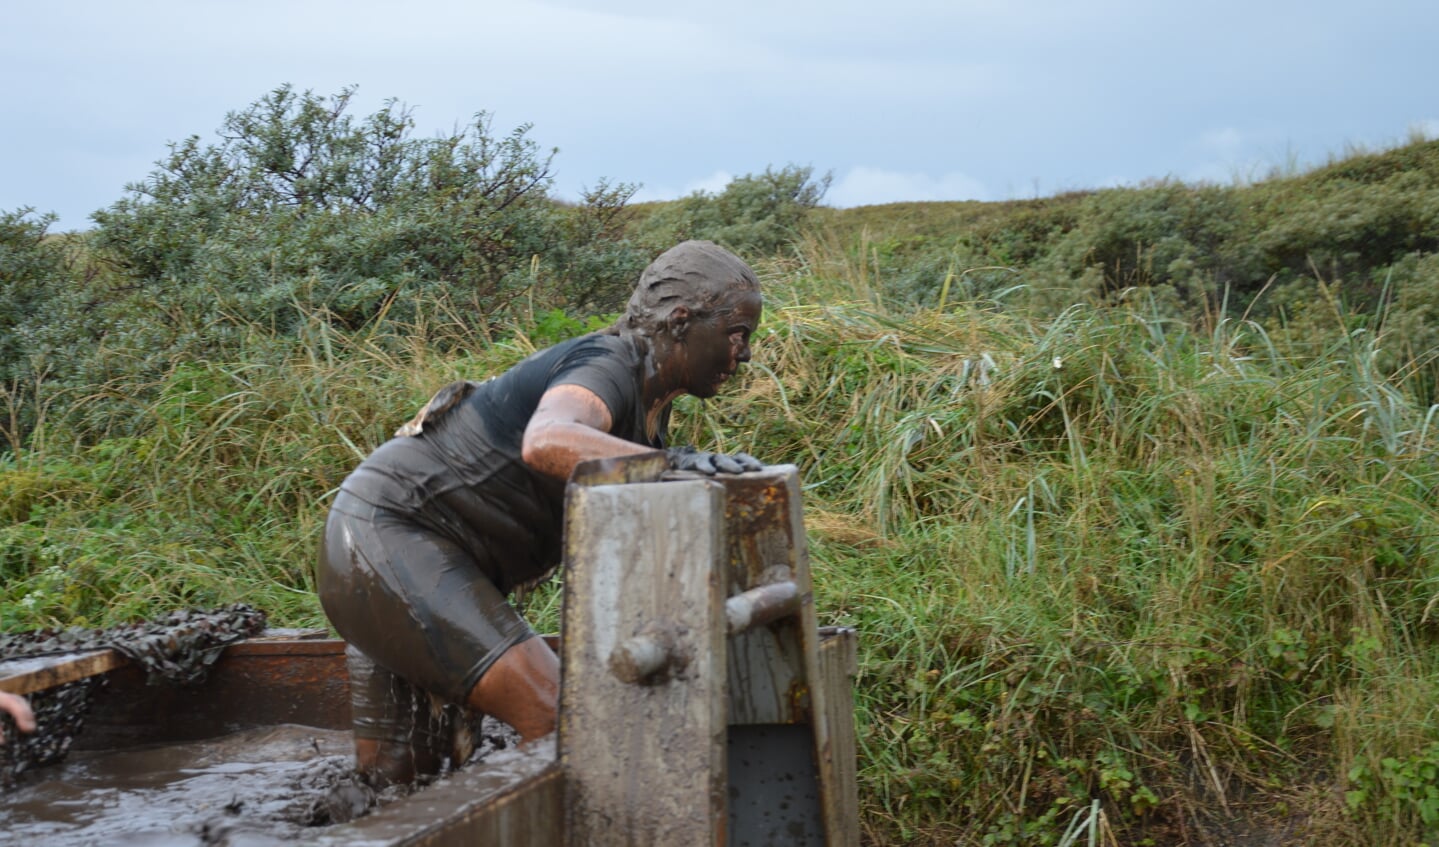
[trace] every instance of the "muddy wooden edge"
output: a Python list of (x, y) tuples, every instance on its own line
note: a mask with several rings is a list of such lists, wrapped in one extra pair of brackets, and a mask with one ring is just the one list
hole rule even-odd
[(858, 847), (860, 842), (857, 767), (857, 742), (854, 718), (853, 682), (858, 672), (856, 630), (846, 627), (820, 627), (818, 653), (820, 684), (827, 692), (823, 700), (827, 712), (830, 750), (827, 773), (830, 826), (827, 841), (828, 847)]
[(353, 822), (320, 829), (303, 842), (314, 847), (459, 847), (471, 845), (523, 845), (527, 847), (563, 847), (565, 779), (551, 747), (535, 755), (512, 750), (471, 768), (464, 769), (408, 797), (383, 805), (372, 813)]
[(693, 481), (568, 487), (565, 514), (565, 582), (558, 745), (566, 782), (567, 845), (723, 845), (725, 801), (724, 598), (719, 567), (724, 558), (723, 487), (707, 478)]
[[(18, 658), (0, 661), (0, 691), (21, 695), (26, 695), (107, 673), (128, 666), (131, 661), (121, 653), (112, 649), (99, 649), (54, 655)], [(344, 653), (344, 642), (326, 637), (326, 630), (279, 629), (267, 631), (261, 635), (226, 647), (223, 657), (258, 656), (328, 656)]]
[(0, 664), (0, 691), (20, 695), (27, 695), (105, 673), (126, 665), (129, 660), (116, 651), (107, 649), (64, 654), (62, 655), (10, 660)]

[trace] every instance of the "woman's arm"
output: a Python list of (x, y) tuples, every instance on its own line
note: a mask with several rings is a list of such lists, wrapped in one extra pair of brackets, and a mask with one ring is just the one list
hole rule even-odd
[[(27, 701), (22, 697), (5, 692), (0, 692), (0, 709), (10, 714), (18, 727), (23, 732), (33, 732), (36, 726), (32, 711)], [(3, 733), (0, 733), (0, 741), (4, 740)]]
[(567, 384), (548, 389), (542, 397), (526, 428), (522, 442), (522, 458), (530, 466), (543, 473), (561, 479), (568, 479), (575, 466), (582, 461), (651, 452), (653, 448), (630, 442), (609, 434), (614, 423), (608, 407), (593, 391), (578, 385)]

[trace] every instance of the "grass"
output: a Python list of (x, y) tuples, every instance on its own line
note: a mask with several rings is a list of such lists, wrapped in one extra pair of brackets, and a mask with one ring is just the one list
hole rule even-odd
[[(1333, 844), (1406, 845), (1439, 838), (1439, 720), (1432, 707), (1439, 681), (1438, 421), (1374, 364), (1387, 339), (1369, 325), (1292, 346), (1276, 328), (1220, 313), (1204, 332), (1159, 316), (1139, 302), (1074, 306), (1045, 317), (951, 292), (937, 309), (898, 306), (883, 270), (844, 243), (815, 238), (764, 269), (768, 309), (741, 385), (714, 402), (681, 401), (675, 438), (801, 465), (821, 622), (858, 627), (862, 654), (856, 693), (864, 832), (869, 844), (1172, 844), (1238, 825)], [(42, 396), (44, 425), (0, 462), (0, 623), (6, 628), (111, 624), (175, 607), (244, 601), (266, 609), (278, 625), (323, 625), (309, 573), (326, 501), (346, 472), (447, 380), (498, 372), (532, 349), (536, 327), (517, 324), (506, 341), (434, 340), (453, 324), (437, 313), (434, 323), (357, 336), (334, 332), (319, 315), (299, 338), (275, 339), (256, 327), (238, 361), (177, 364), (154, 386), (100, 385), (94, 394), (158, 398), (98, 428), (113, 434), (97, 441), (74, 434), (98, 429), (84, 396)], [(548, 589), (529, 598), (528, 613), (544, 629), (558, 620), (558, 593)]]
[(745, 391), (705, 408), (691, 437), (752, 444), (762, 457), (795, 457), (804, 467), (822, 613), (864, 633), (859, 699), (868, 830), (875, 843), (1058, 843), (1082, 821), (1100, 823), (1124, 843), (1182, 841), (1222, 820), (1323, 835), (1327, 843), (1403, 844), (1434, 836), (1434, 800), (1419, 785), (1433, 769), (1437, 723), (1425, 699), (1435, 677), (1435, 484), (1433, 411), (1411, 401), (1372, 367), (1380, 341), (1362, 331), (1334, 338), (1316, 356), (1288, 354), (1261, 325), (1222, 317), (1206, 335), (1134, 310), (1076, 307), (1038, 323), (980, 302), (900, 314), (885, 310), (882, 278), (834, 284), (826, 297), (813, 259), (801, 265), (802, 305), (772, 311)]

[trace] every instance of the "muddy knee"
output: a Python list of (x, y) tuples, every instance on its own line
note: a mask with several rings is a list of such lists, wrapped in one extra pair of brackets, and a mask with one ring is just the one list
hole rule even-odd
[(540, 637), (531, 637), (512, 646), (496, 660), (475, 685), (467, 700), (469, 706), (504, 721), (516, 730), (525, 742), (536, 740), (556, 731), (559, 683), (559, 659)]

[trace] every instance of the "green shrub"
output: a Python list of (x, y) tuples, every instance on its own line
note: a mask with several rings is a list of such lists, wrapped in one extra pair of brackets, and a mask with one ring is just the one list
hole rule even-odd
[[(129, 280), (163, 303), (179, 301), (193, 323), (233, 313), (286, 333), (312, 312), (324, 309), (341, 327), (358, 328), (384, 314), (406, 320), (414, 297), (441, 295), (473, 310), (469, 318), (479, 328), (529, 285), (532, 257), (542, 256), (559, 241), (562, 212), (547, 198), (553, 153), (543, 154), (523, 126), (502, 137), (491, 136), (489, 118), (482, 112), (465, 130), (425, 140), (409, 137), (414, 124), (409, 111), (394, 101), (360, 121), (346, 114), (353, 88), (327, 99), (281, 87), (244, 110), (228, 115), (218, 133), (219, 145), (203, 145), (197, 136), (172, 146), (171, 153), (145, 181), (130, 186), (130, 196), (96, 215), (98, 244)], [(206, 291), (208, 296), (187, 301), (179, 289)]]
[(723, 245), (740, 255), (754, 259), (775, 255), (798, 238), (813, 209), (820, 203), (831, 182), (831, 174), (816, 177), (813, 168), (790, 165), (778, 170), (768, 168), (761, 174), (750, 174), (734, 179), (718, 195), (699, 191), (679, 200), (663, 205), (638, 225), (637, 238), (656, 252), (685, 239), (707, 239)]
[(436, 138), (414, 138), (411, 111), (392, 100), (366, 118), (349, 115), (352, 88), (327, 99), (284, 86), (225, 118), (214, 145), (193, 137), (175, 145), (147, 179), (130, 186), (126, 197), (98, 213), (89, 246), (101, 271), (79, 280), (59, 273), (59, 265), (39, 263), (44, 225), (6, 216), (5, 244), (33, 242), (22, 268), (18, 252), (4, 254), (27, 276), (20, 287), (7, 287), (3, 320), (25, 323), (25, 334), (5, 334), (0, 365), (10, 377), (44, 384), (49, 392), (83, 392), (90, 398), (91, 420), (72, 416), (71, 422), (90, 434), (123, 403), (137, 411), (179, 362), (259, 354), (251, 339), (283, 337), (313, 330), (315, 316), (335, 332), (366, 332), (385, 327), (432, 332), (431, 342), (483, 338), (502, 325), (518, 301), (528, 309), (613, 304), (616, 290), (628, 290), (647, 258), (626, 238), (619, 216), (634, 189), (603, 182), (576, 206), (550, 199), (552, 157), (529, 139), (527, 125), (496, 137), (484, 112), (464, 129)]

